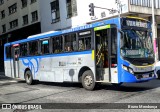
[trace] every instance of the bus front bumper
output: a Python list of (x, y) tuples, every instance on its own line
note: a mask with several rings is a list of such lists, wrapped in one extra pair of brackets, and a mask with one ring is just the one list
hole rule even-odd
[(154, 71), (152, 72), (144, 73), (132, 74), (126, 71), (124, 71), (121, 77), (121, 82), (133, 83), (136, 82), (143, 82), (151, 80), (156, 78), (156, 74), (155, 76)]

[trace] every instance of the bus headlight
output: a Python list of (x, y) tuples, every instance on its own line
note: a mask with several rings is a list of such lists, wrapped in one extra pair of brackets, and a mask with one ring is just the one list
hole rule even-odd
[(134, 72), (132, 68), (129, 68), (128, 71), (132, 74), (134, 74)]
[(128, 68), (127, 67), (123, 65), (123, 69), (127, 71), (128, 71)]
[(133, 69), (124, 65), (122, 66), (124, 70), (130, 72), (128, 73), (134, 74), (134, 73)]

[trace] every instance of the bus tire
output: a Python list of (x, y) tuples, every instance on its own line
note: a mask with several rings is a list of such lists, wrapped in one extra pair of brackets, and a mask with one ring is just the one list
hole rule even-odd
[(82, 84), (83, 88), (85, 88), (87, 90), (93, 90), (95, 87), (95, 82), (93, 74), (91, 70), (89, 70), (85, 71), (82, 75)]
[(28, 69), (25, 73), (25, 80), (28, 85), (32, 85), (34, 81), (33, 82), (33, 77), (31, 71), (29, 70)]

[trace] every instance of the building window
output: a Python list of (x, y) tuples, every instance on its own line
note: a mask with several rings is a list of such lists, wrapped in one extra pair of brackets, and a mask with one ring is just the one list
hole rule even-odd
[(52, 23), (54, 23), (60, 21), (60, 13), (59, 6), (59, 2), (60, 1), (56, 0), (50, 3), (51, 5), (51, 9)]
[(31, 4), (36, 2), (38, 0), (31, 0)]
[(1, 6), (4, 2), (4, 0), (0, 0), (0, 4)]
[(15, 13), (17, 10), (17, 3), (16, 3), (12, 5), (8, 8), (9, 10), (9, 14)]
[(10, 22), (10, 29), (12, 29), (18, 26), (18, 19), (15, 20)]
[(1, 17), (2, 19), (5, 18), (5, 11), (3, 11), (5, 10), (1, 11)]
[(32, 12), (32, 22), (34, 22), (38, 20), (38, 15), (37, 11), (33, 11), (35, 12)]
[(6, 31), (6, 25), (2, 25), (2, 33), (5, 33)]
[(70, 18), (74, 16), (77, 16), (77, 5), (76, 0), (66, 0), (67, 14), (67, 18)]
[[(152, 7), (152, 3), (151, 0), (130, 0), (130, 4), (133, 5), (145, 7)], [(155, 5), (155, 8), (159, 9), (160, 7), (159, 2), (160, 4), (160, 0), (155, 0), (154, 4), (155, 3), (154, 7)]]
[(22, 2), (22, 8), (27, 7), (27, 0), (21, 0)]
[(26, 16), (23, 16), (23, 25), (27, 25), (28, 23), (28, 15), (24, 15)]

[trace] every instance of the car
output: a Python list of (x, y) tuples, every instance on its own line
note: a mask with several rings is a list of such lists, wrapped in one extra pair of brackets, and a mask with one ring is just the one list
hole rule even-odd
[(160, 78), (160, 61), (158, 61), (155, 65), (154, 72), (159, 80)]

